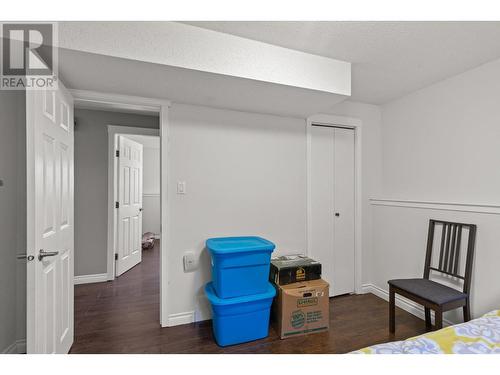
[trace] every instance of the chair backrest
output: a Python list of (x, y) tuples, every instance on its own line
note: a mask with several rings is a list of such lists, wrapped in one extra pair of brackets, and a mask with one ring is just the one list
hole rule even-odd
[[(474, 224), (467, 224), (430, 219), (429, 224), (427, 246), (426, 256), (424, 270), (424, 278), (429, 279), (431, 270), (463, 280), (463, 292), (469, 294), (470, 290), (472, 267), (474, 254), (476, 233), (477, 226)], [(432, 256), (436, 225), (441, 225), (442, 227), (440, 236), (439, 259), (437, 266), (432, 266)], [(459, 271), (459, 264), (462, 236), (463, 229), (468, 230), (468, 237), (466, 249), (466, 253), (465, 270), (463, 274)]]

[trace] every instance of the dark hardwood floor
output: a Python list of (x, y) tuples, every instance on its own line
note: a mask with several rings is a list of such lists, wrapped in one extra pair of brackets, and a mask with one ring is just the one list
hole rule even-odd
[(159, 321), (159, 247), (157, 243), (154, 249), (143, 251), (143, 262), (112, 282), (81, 285), (75, 286), (75, 341), (70, 353), (267, 353), (346, 353), (366, 346), (389, 341), (402, 339), (423, 333), (425, 329), (423, 321), (400, 309), (396, 311), (397, 327), (395, 336), (390, 336), (388, 329), (388, 303), (372, 294), (337, 297), (330, 299), (330, 328), (328, 332), (280, 340), (272, 326), (269, 337), (256, 341), (224, 348), (218, 347), (213, 340), (211, 321), (207, 321), (168, 328), (160, 328)]

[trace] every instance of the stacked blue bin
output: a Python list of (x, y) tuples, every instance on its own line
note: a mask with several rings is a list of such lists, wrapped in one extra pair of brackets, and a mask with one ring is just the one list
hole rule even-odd
[(205, 293), (212, 306), (213, 318), (213, 328), (215, 339), (220, 346), (226, 346), (255, 340), (267, 337), (269, 328), (269, 321), (271, 304), (276, 292), (269, 280), (270, 256), (276, 246), (271, 242), (259, 237), (223, 237), (206, 240), (206, 246), (211, 254), (212, 276), (212, 281), (205, 286)]

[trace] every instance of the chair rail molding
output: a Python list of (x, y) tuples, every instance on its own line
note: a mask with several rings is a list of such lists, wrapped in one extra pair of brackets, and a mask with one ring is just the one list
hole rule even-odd
[(374, 206), (386, 206), (408, 208), (426, 209), (430, 210), (449, 211), (466, 212), (486, 214), (493, 214), (497, 215), (500, 214), (500, 203), (482, 203), (460, 202), (455, 202), (437, 201), (400, 199), (378, 198), (370, 198), (370, 204)]

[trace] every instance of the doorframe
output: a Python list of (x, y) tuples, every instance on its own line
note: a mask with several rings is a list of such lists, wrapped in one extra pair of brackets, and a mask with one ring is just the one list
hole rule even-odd
[[(117, 199), (117, 158), (114, 156), (117, 149), (117, 135), (133, 135), (160, 136), (160, 129), (133, 127), (114, 125), (107, 125), (108, 137), (108, 215), (107, 220), (108, 224), (107, 249), (107, 281), (113, 281), (116, 277), (116, 262), (114, 258), (116, 252), (117, 214), (114, 203)], [(161, 144), (160, 151), (161, 153)]]
[(362, 293), (362, 212), (363, 214), (362, 204), (362, 121), (356, 118), (324, 114), (318, 114), (306, 118), (306, 145), (307, 193), (306, 241), (307, 245), (306, 254), (310, 255), (312, 245), (311, 236), (312, 225), (311, 198), (311, 133), (313, 125), (320, 125), (330, 127), (340, 127), (354, 130), (355, 146), (355, 197), (354, 228), (355, 236), (354, 240), (355, 244), (354, 254), (355, 264), (354, 270), (355, 288), (354, 292), (358, 294)]
[[(161, 237), (160, 248), (160, 323), (162, 327), (166, 327), (168, 323), (168, 297), (167, 293), (168, 277), (168, 257), (170, 225), (170, 221), (168, 215), (168, 197), (169, 167), (168, 148), (169, 120), (168, 116), (171, 103), (169, 100), (117, 94), (85, 90), (69, 90), (74, 99), (74, 107), (99, 110), (108, 110), (138, 113), (158, 113), (160, 126), (159, 128), (160, 144), (160, 166), (161, 170), (160, 185), (160, 202), (161, 218), (160, 237)], [(111, 206), (108, 203), (108, 213)], [(109, 180), (109, 168), (108, 170), (108, 182)]]

